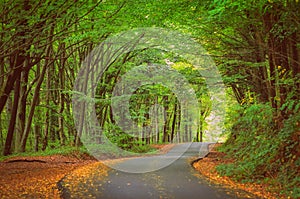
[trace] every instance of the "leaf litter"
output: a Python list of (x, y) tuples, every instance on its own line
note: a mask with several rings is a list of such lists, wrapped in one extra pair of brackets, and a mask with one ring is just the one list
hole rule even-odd
[[(8, 159), (0, 163), (0, 198), (4, 199), (7, 198), (11, 199), (18, 198), (60, 198), (60, 193), (57, 186), (57, 182), (67, 175), (74, 172), (76, 173), (85, 172), (84, 168), (88, 169), (87, 168), (97, 163), (98, 164), (96, 160), (88, 156), (79, 158), (70, 156), (58, 155), (54, 155), (50, 156), (26, 157), (16, 157)], [(103, 169), (107, 169), (104, 166)], [(77, 171), (75, 170), (80, 169)]]
[(241, 190), (248, 192), (260, 198), (272, 199), (276, 199), (283, 198), (277, 195), (279, 194), (268, 191), (268, 184), (244, 183), (238, 182), (229, 177), (220, 175), (217, 171), (216, 167), (221, 164), (225, 164), (235, 162), (231, 159), (224, 158), (226, 154), (216, 151), (217, 147), (221, 145), (217, 143), (207, 156), (193, 163), (193, 167), (198, 171), (200, 175), (205, 177), (209, 181), (215, 184), (234, 190), (236, 194), (242, 197), (251, 197), (243, 195), (240, 191)]

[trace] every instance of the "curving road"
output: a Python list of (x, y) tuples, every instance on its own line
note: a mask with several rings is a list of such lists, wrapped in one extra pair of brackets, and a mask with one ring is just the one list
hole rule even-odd
[[(228, 199), (239, 198), (234, 191), (229, 190), (210, 184), (205, 180), (197, 176), (197, 172), (190, 166), (191, 158), (204, 157), (208, 152), (209, 143), (185, 143), (175, 145), (167, 154), (156, 156), (137, 158), (132, 158), (118, 162), (112, 165), (113, 168), (105, 180), (99, 176), (97, 176), (96, 170), (93, 179), (86, 180), (88, 183), (78, 185), (77, 191), (71, 192), (61, 183), (63, 198), (92, 198), (115, 199), (190, 199)], [(251, 196), (247, 194), (247, 198), (251, 198)]]

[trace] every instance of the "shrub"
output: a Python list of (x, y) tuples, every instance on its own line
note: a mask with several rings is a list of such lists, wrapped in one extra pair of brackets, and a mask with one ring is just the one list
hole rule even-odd
[(233, 177), (238, 180), (247, 181), (256, 181), (258, 182), (266, 178), (271, 179), (273, 185), (279, 187), (283, 190), (282, 193), (292, 197), (299, 196), (299, 190), (300, 184), (299, 180), (300, 162), (299, 158), (300, 152), (300, 144), (299, 140), (300, 134), (300, 112), (293, 114), (285, 120), (281, 122), (284, 125), (280, 128), (275, 124), (274, 113), (274, 109), (268, 104), (253, 104), (248, 107), (242, 108), (237, 112), (236, 119), (232, 125), (230, 137), (220, 150), (227, 153), (229, 157), (234, 157), (237, 161), (233, 164), (221, 165), (216, 168), (221, 174)]

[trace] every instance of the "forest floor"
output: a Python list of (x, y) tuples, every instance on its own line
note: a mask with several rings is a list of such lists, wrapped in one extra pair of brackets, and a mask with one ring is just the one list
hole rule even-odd
[(50, 156), (24, 157), (16, 157), (8, 159), (0, 163), (0, 198), (60, 198), (59, 190), (56, 183), (66, 175), (78, 168), (85, 167), (97, 162), (96, 160), (89, 156), (82, 156), (78, 157), (62, 155), (52, 155)]
[[(72, 174), (71, 178), (79, 178), (83, 175), (88, 175), (88, 171), (93, 169), (90, 167), (95, 167), (100, 168), (104, 176), (109, 169), (106, 165), (98, 161), (94, 158), (86, 154), (77, 154), (75, 153), (64, 155), (34, 156), (32, 157), (12, 157), (0, 162), (0, 199), (9, 198), (9, 199), (20, 198), (60, 198), (60, 194), (57, 186), (57, 182), (67, 175)], [(162, 153), (167, 152), (173, 145), (154, 145), (153, 147), (157, 149)], [(103, 161), (109, 161), (108, 159)]]
[(280, 197), (278, 193), (268, 191), (271, 187), (267, 184), (246, 183), (242, 183), (235, 181), (231, 178), (224, 176), (222, 176), (217, 172), (216, 167), (221, 164), (225, 164), (234, 162), (236, 160), (232, 159), (224, 158), (226, 154), (217, 151), (216, 148), (221, 145), (219, 144), (215, 144), (215, 145), (211, 150), (209, 154), (204, 158), (199, 160), (193, 164), (193, 167), (203, 176), (210, 182), (214, 184), (218, 184), (228, 188), (231, 189), (239, 190), (243, 190), (253, 194), (260, 198), (276, 199), (283, 198), (285, 197)]

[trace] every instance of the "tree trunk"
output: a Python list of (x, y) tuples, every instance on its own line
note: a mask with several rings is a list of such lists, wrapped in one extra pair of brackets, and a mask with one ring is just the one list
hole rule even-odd
[[(295, 77), (300, 74), (300, 63), (299, 52), (297, 46), (298, 41), (297, 32), (294, 32), (291, 37), (291, 55), (292, 53), (291, 59), (291, 63), (293, 75), (293, 77)], [(299, 90), (300, 88), (300, 83), (297, 86)]]
[(174, 142), (173, 138), (174, 139), (175, 132), (177, 130), (175, 129), (176, 127), (176, 123), (177, 109), (177, 103), (174, 104), (173, 118), (171, 130), (171, 142)]
[[(20, 87), (20, 92), (19, 96), (20, 96), (19, 100), (17, 117), (16, 120), (15, 139), (15, 150), (16, 152), (20, 152), (21, 139), (25, 128), (26, 116), (26, 112), (27, 92), (27, 88), (29, 72), (28, 70), (24, 70), (21, 74), (21, 81), (22, 83)], [(24, 63), (26, 65), (23, 67), (27, 68), (29, 63), (29, 62), (28, 58)]]
[(272, 105), (273, 108), (276, 108), (275, 98), (276, 94), (275, 87), (275, 70), (276, 66), (274, 60), (275, 53), (275, 49), (274, 45), (275, 39), (272, 33), (271, 34), (271, 30), (273, 27), (274, 19), (273, 15), (267, 12), (266, 12), (264, 16), (263, 15), (264, 28), (266, 32), (268, 35), (267, 45), (268, 47), (268, 60), (269, 82), (269, 86), (268, 91), (269, 97), (268, 95), (269, 101)]
[[(13, 59), (17, 59), (15, 60), (11, 60), (11, 71), (7, 79), (3, 92), (0, 89), (0, 114), (1, 114), (3, 110), (9, 96), (9, 95), (13, 89), (15, 82), (20, 80), (21, 73), (23, 70), (23, 64), (25, 60), (25, 54), (27, 49), (28, 51), (28, 46), (23, 46), (21, 50), (18, 46), (18, 50), (10, 57)], [(26, 18), (22, 18), (18, 20), (18, 26), (16, 27), (16, 31), (21, 31), (14, 36), (22, 38), (19, 42), (14, 45), (19, 45), (21, 46), (26, 43), (26, 41), (25, 36), (27, 32), (26, 28), (27, 24), (27, 20)], [(25, 0), (24, 2), (23, 0), (23, 5), (22, 9), (25, 11), (30, 11), (31, 7), (29, 0)]]
[(62, 43), (60, 46), (61, 56), (59, 70), (59, 82), (60, 84), (59, 89), (60, 94), (59, 97), (59, 107), (60, 105), (59, 112), (59, 116), (58, 120), (59, 132), (60, 143), (62, 146), (65, 145), (65, 141), (64, 126), (64, 119), (63, 114), (65, 102), (64, 92), (63, 91), (65, 88), (64, 84), (65, 80), (64, 73), (66, 57), (66, 54), (65, 43)]
[(3, 133), (2, 128), (3, 130), (2, 122), (2, 118), (0, 114), (0, 149), (1, 147), (1, 150), (4, 145), (3, 141), (4, 141)]
[[(41, 134), (41, 127), (40, 123), (41, 119), (41, 112), (38, 108), (37, 113), (37, 117), (35, 121), (34, 132), (34, 150), (35, 152), (39, 151), (39, 145)], [(40, 98), (38, 98), (37, 106), (38, 106), (40, 102)]]
[(32, 121), (34, 114), (35, 109), (38, 102), (40, 90), (42, 83), (43, 82), (46, 71), (46, 70), (48, 66), (49, 65), (45, 64), (42, 70), (35, 89), (32, 101), (30, 108), (30, 109), (27, 122), (26, 124), (24, 133), (22, 137), (21, 144), (21, 151), (24, 152), (25, 152), (26, 144), (32, 122)]
[(18, 78), (17, 76), (17, 81), (15, 81), (14, 96), (13, 105), (10, 120), (7, 134), (6, 138), (5, 145), (3, 153), (4, 156), (11, 154), (11, 149), (13, 138), (13, 137), (15, 130), (15, 126), (17, 114), (19, 101), (20, 87), (20, 78), (21, 74), (20, 73)]
[(177, 127), (176, 129), (177, 133), (176, 131), (177, 139), (177, 143), (181, 143), (182, 141), (181, 132), (182, 134), (181, 129), (181, 118), (182, 120), (181, 115), (181, 105), (179, 104), (177, 109), (177, 113), (175, 114), (179, 114), (178, 115), (176, 123)]
[(46, 65), (44, 65), (37, 83), (34, 93), (32, 101), (30, 108), (30, 109), (27, 122), (26, 124), (24, 133), (21, 140), (21, 151), (24, 152), (25, 152), (27, 139), (29, 134), (35, 109), (38, 102), (40, 89), (47, 69), (48, 65), (44, 64)]
[[(44, 136), (43, 140), (42, 149), (43, 151), (47, 148), (48, 144), (48, 139), (50, 124), (50, 112), (49, 108), (46, 108), (45, 119)], [(46, 72), (47, 81), (46, 84), (46, 99), (45, 103), (46, 107), (49, 107), (50, 105), (50, 99), (51, 95), (50, 91), (51, 85), (51, 71), (49, 67)]]

